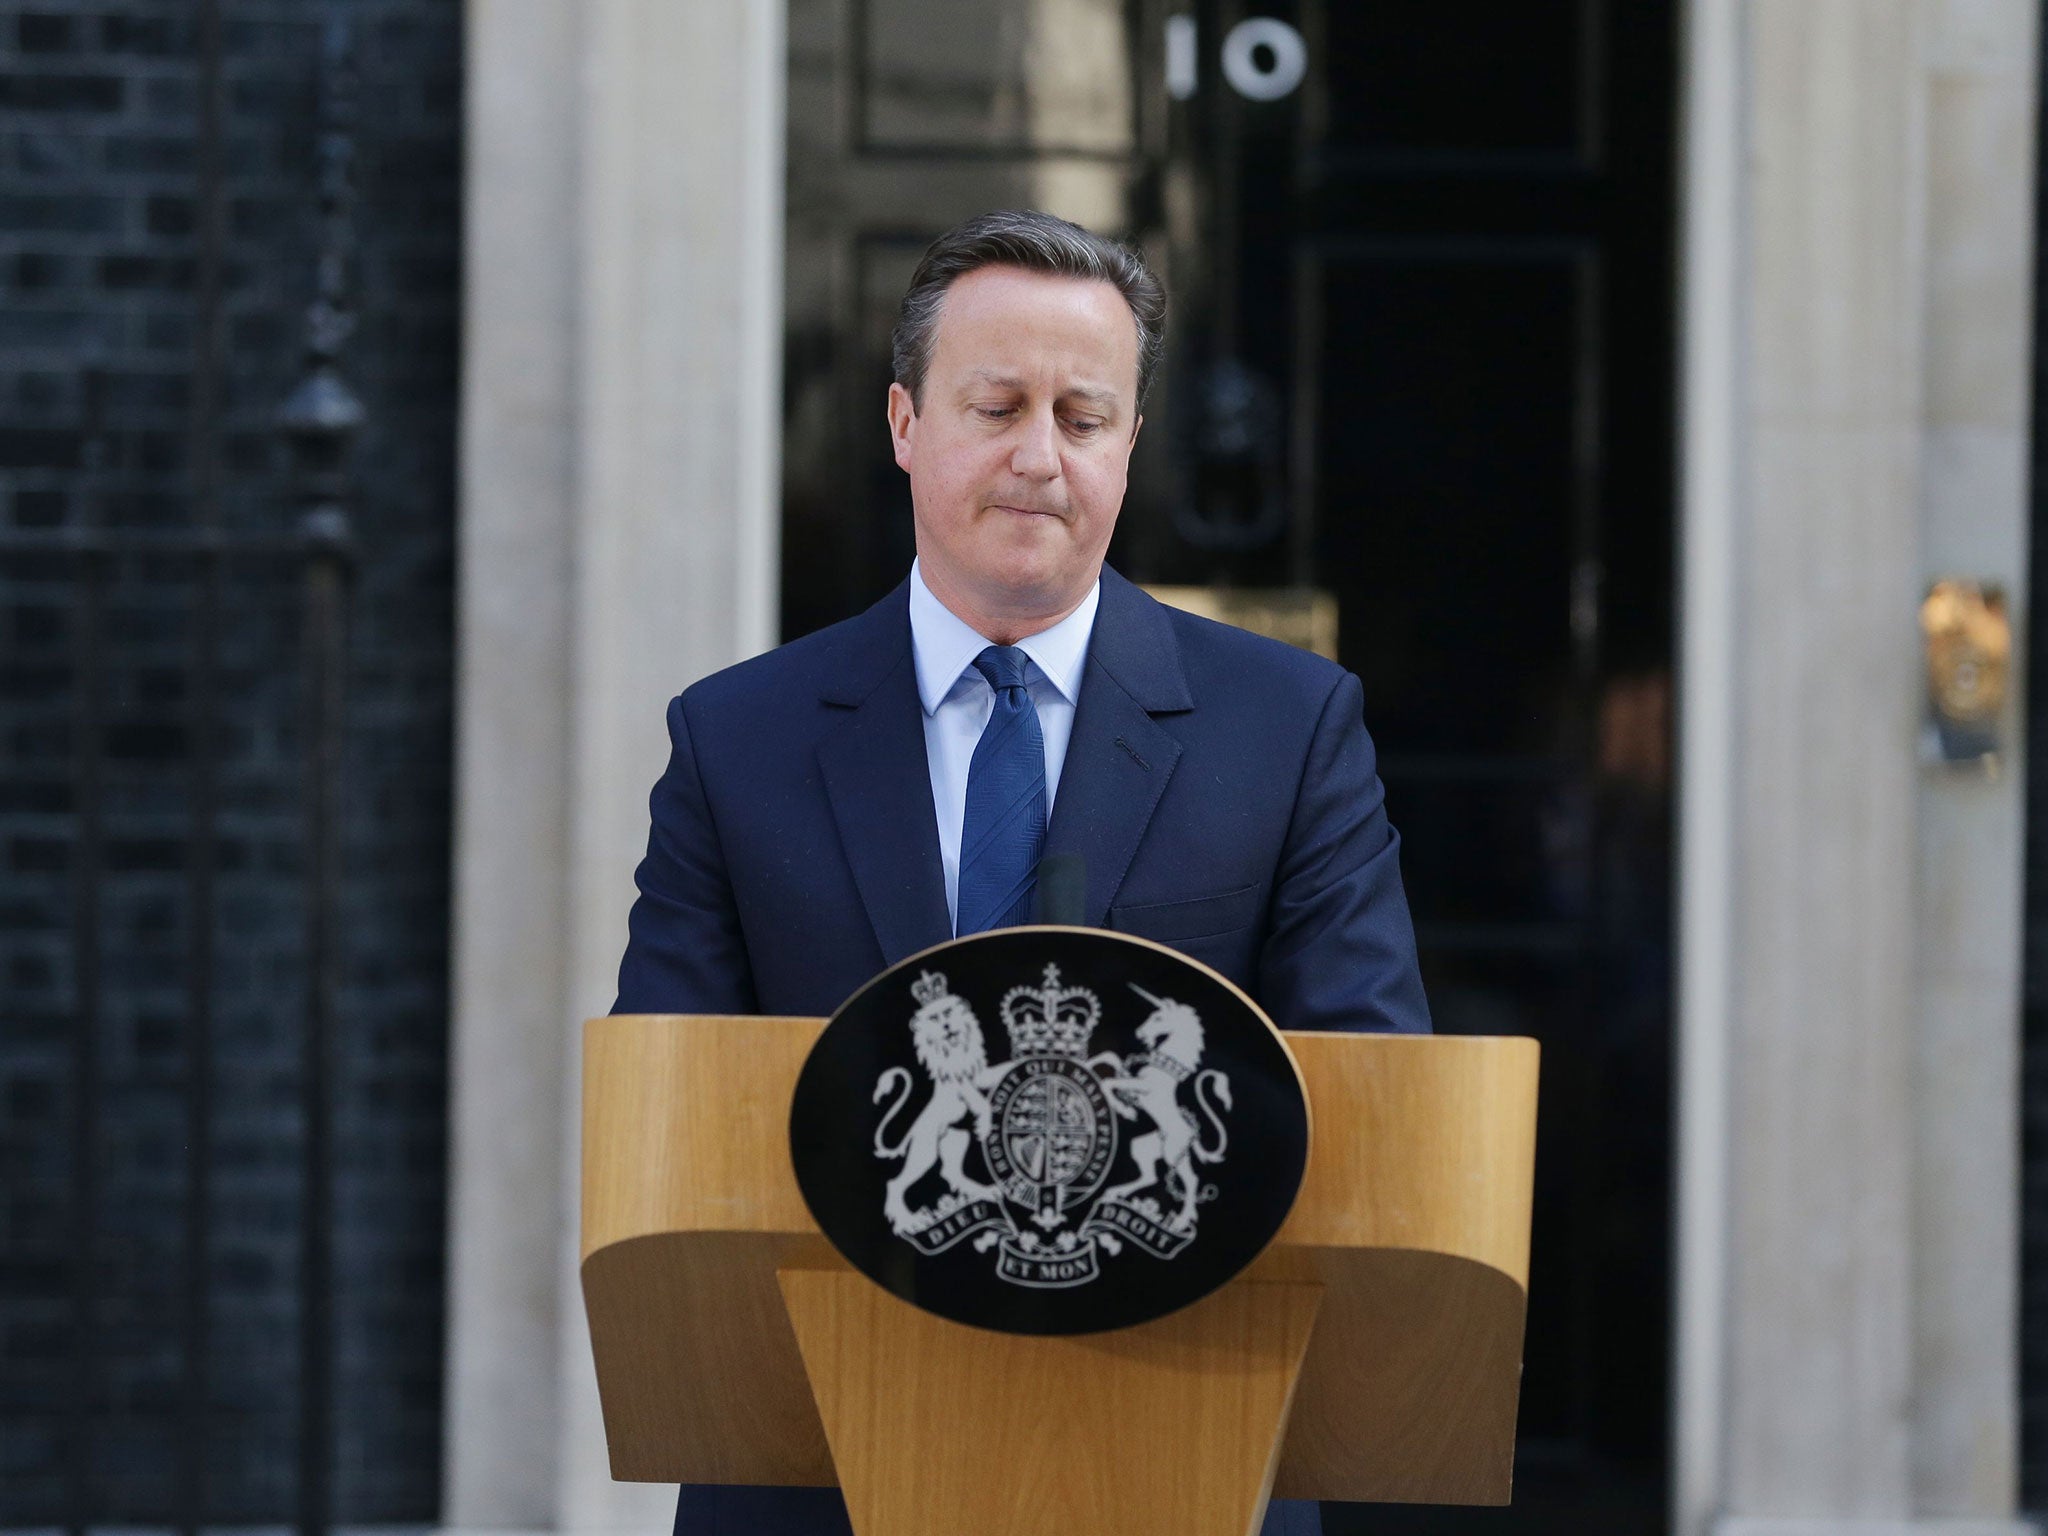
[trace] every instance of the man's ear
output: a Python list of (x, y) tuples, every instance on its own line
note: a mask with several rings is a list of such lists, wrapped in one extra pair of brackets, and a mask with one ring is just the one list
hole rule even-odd
[(887, 413), (895, 462), (906, 472), (910, 470), (911, 449), (917, 419), (915, 407), (909, 392), (902, 384), (893, 382), (888, 390)]
[(1134, 446), (1144, 419), (1141, 413), (1134, 420), (1132, 429), (1127, 446), (1127, 452)]

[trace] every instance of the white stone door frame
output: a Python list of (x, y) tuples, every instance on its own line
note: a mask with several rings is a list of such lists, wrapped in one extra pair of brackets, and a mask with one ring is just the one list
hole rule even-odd
[(1692, 0), (1684, 13), (1681, 201), (1680, 818), (1673, 1464), (1673, 1534), (2015, 1530), (2021, 720), (2012, 711), (2002, 779), (1924, 765), (1918, 751), (1922, 688), (1914, 612), (1927, 579), (1950, 571), (2000, 580), (2024, 614), (2038, 0)]
[[(2031, 270), (2031, 240), (1967, 174), (1981, 160), (2031, 208), (2031, 137), (2014, 163), (2012, 113), (2032, 119), (2035, 0), (1692, 0), (1685, 13), (1681, 249), (1680, 851), (1673, 1470), (1675, 1536), (1739, 1529), (1892, 1529), (1935, 1515), (1962, 1529), (2008, 1530), (2012, 1504), (2012, 1220), (1954, 1228), (1987, 1188), (2014, 1191), (2017, 773), (1993, 789), (1927, 778), (1912, 767), (1914, 586), (1933, 564), (1962, 563), (2024, 592), (2025, 371)], [(667, 1494), (605, 1481), (572, 1261), (575, 1020), (606, 1005), (649, 784), (661, 766), (660, 702), (691, 678), (772, 642), (777, 573), (783, 42), (779, 0), (469, 0), (467, 207), (445, 1523), (462, 1530), (663, 1528)], [(1883, 945), (1830, 950), (1857, 929), (1803, 929), (1817, 962), (1759, 952), (1758, 903), (1796, 924), (1814, 891), (1876, 906)], [(1770, 865), (1757, 841), (1854, 787), (1881, 800), (1885, 862), (1861, 865), (1863, 823), (1837, 822), (1797, 865)], [(1770, 759), (1778, 711), (1812, 710), (1863, 771), (1799, 789), (1799, 754)], [(1801, 1282), (1839, 1200), (1856, 1206), (1834, 1254), (1846, 1294)], [(1756, 1074), (1817, 1073), (1792, 1117)], [(1872, 997), (1861, 1013), (1805, 1009), (1839, 984)], [(1887, 1105), (1903, 1148), (1871, 1133), (1855, 1106)], [(1824, 538), (1839, 523), (1859, 546), (1848, 571)], [(1842, 1071), (1860, 1074), (1852, 1101), (1827, 1091)], [(1788, 561), (1805, 537), (1828, 559)], [(1820, 1303), (1811, 1329), (1783, 1309)]]
[(782, 0), (467, 0), (465, 343), (461, 452), (450, 1215), (443, 1522), (465, 1530), (667, 1531), (674, 1490), (609, 1480), (575, 1262), (579, 1021), (610, 1007), (652, 785), (666, 763), (665, 703), (692, 680), (774, 644), (778, 629), (785, 49)]
[(1740, 295), (1741, 31), (1737, 5), (1693, 0), (1682, 20), (1681, 112), (1678, 441), (1680, 448), (1678, 754), (1677, 1008), (1674, 1159), (1671, 1498), (1674, 1536), (1703, 1536), (1718, 1506), (1722, 1463), (1725, 1334), (1730, 979), (1733, 875), (1736, 602), (1733, 539), (1738, 493), (1737, 460), (1740, 375), (1734, 326)]

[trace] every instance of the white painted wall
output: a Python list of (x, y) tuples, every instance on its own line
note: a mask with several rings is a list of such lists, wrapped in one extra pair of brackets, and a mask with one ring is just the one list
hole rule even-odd
[(1682, 1533), (2009, 1528), (2015, 1499), (2020, 764), (1996, 780), (1921, 763), (1917, 602), (1929, 577), (1953, 573), (2001, 580), (2023, 610), (2037, 4), (2032, 0), (1697, 0), (1688, 13), (1684, 248), (1685, 392), (1680, 1211), (1676, 1526)]
[(651, 786), (666, 760), (665, 702), (690, 681), (773, 644), (777, 627), (784, 55), (781, 5), (760, 0), (469, 0), (469, 146), (462, 496), (453, 1125), (445, 1523), (459, 1529), (667, 1530), (674, 1491), (609, 1481), (574, 1259), (578, 1024), (610, 1006)]
[[(1996, 776), (1957, 767), (1923, 769), (1917, 788), (1918, 853), (1915, 890), (1912, 1283), (1914, 1297), (1911, 1489), (1916, 1512), (1961, 1516), (2009, 1513), (2016, 1497), (2019, 1114), (2023, 864), (2024, 735), (2016, 708), (2005, 719), (2007, 749)], [(1927, 177), (1920, 478), (1920, 578), (1960, 575), (2000, 582), (2020, 615), (2026, 607), (2038, 15), (2034, 0), (1955, 0), (1935, 7), (1921, 39)]]
[(561, 1306), (554, 1257), (566, 1215), (560, 1195), (560, 1132), (567, 1100), (562, 1068), (568, 1001), (567, 863), (569, 850), (571, 565), (575, 474), (574, 342), (578, 308), (575, 249), (555, 233), (574, 228), (579, 76), (545, 62), (575, 58), (581, 40), (575, 12), (550, 0), (471, 4), (467, 15), (464, 324), (458, 564), (457, 727), (453, 893), (450, 1213), (443, 1514), (452, 1525), (535, 1528), (553, 1524), (559, 1390), (555, 1342)]

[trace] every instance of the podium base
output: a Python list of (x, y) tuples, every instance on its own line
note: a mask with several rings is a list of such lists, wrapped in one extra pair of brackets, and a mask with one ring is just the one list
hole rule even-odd
[(1296, 1384), (1323, 1291), (1319, 1284), (1236, 1282), (1180, 1313), (1136, 1328), (1080, 1337), (1029, 1337), (976, 1330), (922, 1313), (847, 1269), (782, 1269), (777, 1274), (855, 1530), (859, 1536), (1068, 1536), (1111, 1529), (1125, 1536), (1255, 1536), (1262, 1521)]

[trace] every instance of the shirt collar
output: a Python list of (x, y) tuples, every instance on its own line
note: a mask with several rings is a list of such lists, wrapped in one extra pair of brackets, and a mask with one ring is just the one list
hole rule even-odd
[[(923, 581), (919, 562), (914, 561), (911, 573), (909, 611), (919, 697), (926, 715), (933, 715), (990, 640), (978, 633), (936, 598)], [(1078, 691), (1100, 597), (1099, 576), (1075, 611), (1056, 624), (1019, 642), (1019, 648), (1069, 704), (1078, 704)]]

